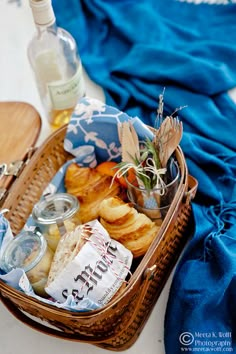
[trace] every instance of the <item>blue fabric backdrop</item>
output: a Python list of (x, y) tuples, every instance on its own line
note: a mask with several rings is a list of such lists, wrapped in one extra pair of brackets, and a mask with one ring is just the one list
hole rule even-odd
[(201, 348), (208, 353), (209, 348), (230, 347), (236, 352), (236, 246), (236, 107), (226, 91), (236, 86), (236, 0), (230, 0), (181, 0), (54, 0), (53, 2), (58, 24), (67, 29), (75, 37), (84, 66), (91, 78), (105, 89), (106, 103), (117, 107), (132, 116), (138, 115), (147, 124), (154, 125), (158, 96), (165, 86), (165, 113), (170, 114), (179, 106), (189, 106), (178, 113), (184, 125), (184, 134), (181, 145), (185, 153), (190, 172), (199, 180), (199, 189), (194, 205), (194, 215), (196, 223), (196, 230), (176, 270), (171, 288), (166, 314), (165, 327), (165, 345), (167, 354), (176, 354), (192, 348)]

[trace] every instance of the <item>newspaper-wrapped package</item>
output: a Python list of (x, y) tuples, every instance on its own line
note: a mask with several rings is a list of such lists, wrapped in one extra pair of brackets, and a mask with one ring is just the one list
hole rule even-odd
[(71, 294), (78, 303), (87, 298), (101, 306), (109, 302), (114, 295), (124, 282), (129, 272), (133, 257), (131, 252), (118, 242), (112, 239), (97, 219), (85, 224), (77, 226), (75, 230), (66, 234), (60, 239), (52, 264), (48, 279), (48, 283), (45, 289), (47, 293), (59, 302), (64, 302)]

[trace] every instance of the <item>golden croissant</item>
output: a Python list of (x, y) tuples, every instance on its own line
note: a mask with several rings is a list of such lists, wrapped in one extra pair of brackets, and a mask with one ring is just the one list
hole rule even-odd
[(81, 223), (85, 223), (94, 219), (98, 218), (98, 213), (100, 204), (104, 199), (109, 197), (118, 195), (122, 192), (122, 188), (118, 182), (114, 181), (111, 185), (112, 178), (111, 176), (100, 174), (96, 169), (85, 167), (80, 167), (77, 163), (73, 163), (68, 166), (65, 175), (64, 183), (67, 192), (77, 197), (80, 203), (80, 209), (78, 215), (80, 219)]

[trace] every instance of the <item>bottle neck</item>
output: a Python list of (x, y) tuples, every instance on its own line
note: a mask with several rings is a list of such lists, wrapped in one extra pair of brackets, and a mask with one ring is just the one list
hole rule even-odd
[(37, 25), (36, 23), (37, 35), (39, 37), (41, 37), (42, 34), (46, 32), (50, 32), (56, 34), (57, 32), (57, 28), (58, 30), (56, 22), (54, 20), (54, 23), (50, 25)]

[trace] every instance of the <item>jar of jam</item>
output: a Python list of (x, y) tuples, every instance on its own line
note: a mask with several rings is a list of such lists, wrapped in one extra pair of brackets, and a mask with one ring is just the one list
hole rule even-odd
[(73, 231), (75, 227), (81, 223), (78, 215), (79, 211), (79, 204), (78, 199), (74, 196), (67, 193), (57, 193), (50, 195), (46, 196), (34, 206), (32, 216), (35, 222), (40, 229), (44, 236), (50, 248), (55, 252), (56, 248), (61, 236), (67, 232)]
[(20, 268), (24, 270), (33, 288), (35, 293), (43, 297), (48, 296), (45, 291), (45, 287), (47, 280), (53, 257), (53, 252), (48, 246), (46, 241), (42, 234), (37, 230), (33, 231), (23, 231), (13, 238), (13, 240), (9, 242), (3, 254), (1, 262), (1, 267), (5, 272), (9, 272), (13, 269)]

